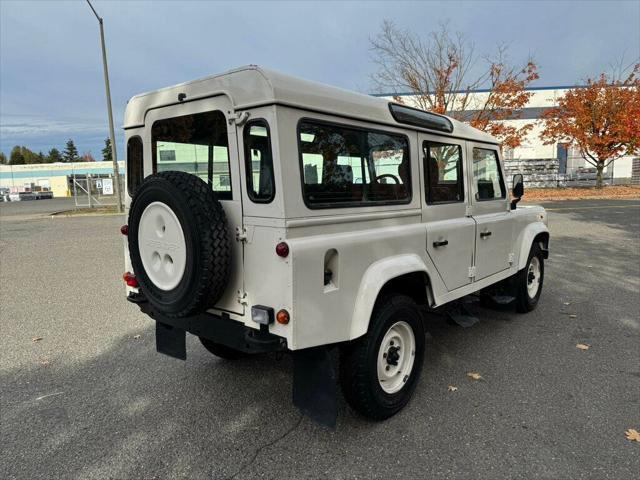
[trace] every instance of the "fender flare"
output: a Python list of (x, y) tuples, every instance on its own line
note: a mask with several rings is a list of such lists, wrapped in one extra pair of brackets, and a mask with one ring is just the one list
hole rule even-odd
[(539, 222), (529, 224), (520, 234), (518, 241), (519, 246), (518, 270), (525, 268), (527, 263), (529, 253), (535, 238), (542, 233), (550, 234), (546, 224)]
[(367, 332), (372, 312), (379, 293), (386, 283), (393, 279), (406, 274), (419, 272), (425, 273), (429, 279), (431, 276), (423, 259), (415, 254), (403, 254), (382, 259), (371, 264), (364, 273), (357, 293), (354, 311), (351, 320), (349, 341), (364, 335)]

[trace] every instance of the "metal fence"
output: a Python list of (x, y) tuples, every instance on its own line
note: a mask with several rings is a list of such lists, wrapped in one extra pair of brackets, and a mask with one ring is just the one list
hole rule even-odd
[[(115, 180), (112, 174), (87, 174), (85, 175), (74, 175), (69, 177), (70, 185), (70, 190), (74, 197), (76, 208), (92, 208), (113, 206), (117, 205), (116, 190), (114, 182)], [(124, 191), (124, 176), (120, 174), (120, 192)]]

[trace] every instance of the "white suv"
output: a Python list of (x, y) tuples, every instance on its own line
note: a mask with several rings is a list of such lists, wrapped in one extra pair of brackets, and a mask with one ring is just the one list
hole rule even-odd
[(207, 350), (227, 359), (268, 351), (291, 351), (294, 358), (294, 403), (312, 417), (328, 425), (336, 421), (335, 376), (329, 349), (339, 347), (339, 381), (348, 402), (363, 415), (380, 420), (396, 413), (407, 403), (419, 379), (424, 353), (423, 313), (480, 290), (487, 299), (498, 289), (511, 296), (518, 312), (532, 311), (540, 296), (549, 241), (545, 210), (540, 207), (515, 207), (523, 191), (522, 176), (515, 176), (512, 202), (509, 198), (497, 140), (456, 120), (388, 101), (311, 82), (250, 66), (131, 98), (126, 109), (124, 125), (127, 144), (128, 225), (124, 225), (128, 299), (156, 321), (157, 351), (186, 359), (185, 331), (198, 336)]

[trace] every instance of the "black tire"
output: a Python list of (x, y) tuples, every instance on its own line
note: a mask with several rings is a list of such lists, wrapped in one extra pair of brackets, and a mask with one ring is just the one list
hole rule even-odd
[(205, 338), (199, 337), (202, 344), (209, 352), (221, 358), (228, 360), (234, 360), (242, 358), (248, 356), (245, 353), (227, 346), (217, 343)]
[[(231, 268), (231, 241), (223, 207), (209, 185), (198, 177), (184, 172), (168, 171), (148, 176), (138, 189), (131, 203), (128, 222), (129, 227), (128, 242), (132, 266), (142, 292), (150, 303), (159, 311), (170, 317), (183, 317), (199, 313), (214, 305), (224, 292), (229, 280)], [(170, 290), (162, 290), (151, 281), (142, 263), (139, 247), (138, 231), (140, 219), (146, 207), (153, 202), (162, 202), (171, 209), (178, 219), (184, 234), (186, 249), (186, 264), (183, 276), (176, 287)]]
[[(534, 243), (531, 248), (525, 268), (519, 271), (515, 276), (516, 311), (520, 313), (526, 313), (535, 309), (538, 303), (542, 291), (544, 276), (544, 259), (542, 251), (538, 243)], [(539, 263), (539, 285), (536, 293), (532, 298), (529, 294), (528, 287), (530, 281), (529, 274), (530, 266), (533, 258), (536, 258)]]
[[(343, 393), (348, 403), (358, 412), (364, 416), (376, 420), (381, 420), (391, 417), (406, 405), (414, 391), (421, 373), (424, 354), (425, 337), (421, 314), (415, 302), (409, 297), (402, 295), (395, 295), (384, 298), (376, 304), (371, 319), (368, 334), (348, 344), (341, 349), (340, 362), (340, 382)], [(413, 366), (408, 378), (401, 389), (394, 393), (388, 393), (383, 390), (378, 380), (377, 365), (378, 355), (381, 343), (388, 330), (398, 321), (404, 321), (411, 327), (415, 340), (415, 353)]]

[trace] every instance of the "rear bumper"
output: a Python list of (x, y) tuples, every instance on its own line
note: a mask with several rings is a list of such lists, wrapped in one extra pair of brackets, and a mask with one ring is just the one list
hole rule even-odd
[[(212, 341), (246, 353), (254, 353), (286, 351), (288, 349), (286, 339), (270, 333), (267, 325), (260, 325), (260, 330), (252, 329), (237, 321), (231, 319), (224, 313), (220, 316), (208, 313), (182, 318), (171, 318), (161, 314), (151, 305), (141, 293), (130, 292), (127, 299), (138, 306), (141, 311), (156, 321), (156, 347), (158, 352), (180, 359), (186, 359), (186, 332), (208, 339)], [(336, 377), (329, 351), (332, 345), (293, 351), (294, 369), (293, 402), (303, 413), (323, 425), (335, 427), (337, 414)]]
[(250, 328), (239, 322), (231, 319), (228, 314), (216, 315), (209, 313), (204, 313), (182, 318), (175, 318), (169, 317), (156, 310), (141, 294), (130, 293), (127, 299), (138, 306), (141, 311), (157, 322), (156, 335), (156, 345), (159, 352), (178, 358), (186, 359), (186, 351), (184, 345), (184, 338), (186, 332), (246, 353), (257, 353), (287, 351), (286, 339), (270, 333), (266, 325), (261, 325), (259, 330)]

